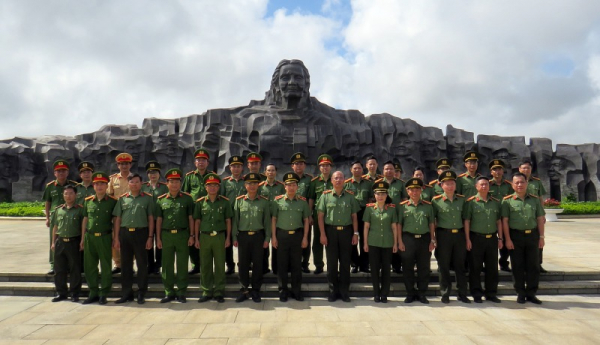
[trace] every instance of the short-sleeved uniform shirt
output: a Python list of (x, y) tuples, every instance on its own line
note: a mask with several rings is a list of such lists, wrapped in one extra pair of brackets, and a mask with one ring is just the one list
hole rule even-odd
[(431, 232), (429, 226), (435, 222), (435, 218), (433, 208), (431, 202), (422, 199), (416, 204), (410, 199), (401, 203), (398, 209), (398, 221), (402, 226), (402, 232), (420, 235)]
[(388, 195), (392, 200), (392, 204), (393, 203), (397, 205), (408, 198), (408, 195), (405, 186), (405, 182), (402, 180), (394, 178), (391, 182), (384, 178), (375, 181), (375, 183), (382, 181), (389, 182)]
[(53, 223), (57, 228), (57, 232), (56, 232), (59, 237), (72, 237), (81, 236), (81, 227), (83, 219), (83, 207), (75, 203), (72, 207), (68, 208), (66, 204), (64, 204), (57, 207), (53, 215)]
[(381, 210), (376, 203), (371, 203), (367, 204), (363, 216), (363, 220), (365, 223), (369, 223), (369, 230), (367, 240), (368, 245), (383, 248), (389, 248), (393, 247), (394, 241), (392, 225), (398, 223), (398, 216), (395, 204), (385, 204)]
[(437, 196), (432, 199), (432, 204), (437, 222), (437, 226), (446, 229), (463, 229), (463, 222), (462, 215), (465, 202), (466, 199), (461, 194), (454, 194), (454, 199), (451, 201), (444, 192), (443, 194)]
[(541, 203), (540, 199), (535, 196), (530, 194), (526, 194), (524, 199), (519, 198), (517, 194), (515, 193), (505, 197), (502, 202), (501, 207), (501, 216), (504, 218), (508, 218), (509, 228), (519, 230), (528, 230), (537, 228), (537, 217), (544, 216), (545, 212)]
[(280, 195), (285, 194), (285, 189), (283, 183), (279, 181), (274, 181), (274, 183), (270, 184), (265, 180), (259, 184), (259, 188), (258, 191), (259, 195), (265, 197), (270, 201), (274, 200), (276, 196)]
[(227, 230), (226, 220), (233, 218), (233, 211), (229, 201), (225, 196), (218, 195), (213, 202), (210, 200), (209, 196), (202, 197), (196, 201), (193, 217), (201, 221), (199, 231), (204, 232), (223, 231)]
[(117, 217), (121, 217), (121, 227), (128, 228), (143, 228), (148, 227), (148, 216), (154, 215), (155, 204), (151, 195), (141, 192), (137, 197), (128, 192), (120, 197), (112, 214)]
[(424, 185), (422, 189), (421, 198), (422, 200), (431, 201), (431, 200), (436, 194), (433, 187), (432, 187), (428, 185)]
[(61, 205), (65, 203), (63, 195), (64, 187), (69, 184), (74, 185), (78, 184), (74, 181), (70, 180), (66, 180), (65, 184), (60, 185), (57, 180), (53, 180), (46, 185), (43, 195), (42, 199), (46, 202), (50, 202), (50, 209), (52, 213), (57, 206)]
[(440, 195), (444, 193), (443, 189), (441, 186), (441, 185), (438, 180), (432, 180), (429, 184), (429, 186), (433, 188), (434, 192), (432, 198), (433, 200), (433, 196)]
[(512, 187), (512, 184), (507, 180), (503, 180), (498, 184), (494, 179), (490, 179), (489, 184), (490, 186), (488, 194), (496, 199), (501, 200), (506, 196), (514, 193), (514, 191)]
[(546, 191), (540, 179), (536, 177), (530, 177), (529, 181), (528, 179), (527, 193), (541, 198), (545, 193), (546, 195)]
[(456, 180), (456, 193), (464, 196), (468, 198), (477, 194), (477, 191), (475, 187), (475, 182), (477, 177), (482, 176), (478, 173), (473, 177), (467, 173), (463, 173), (458, 176)]
[(352, 191), (361, 208), (364, 209), (369, 202), (373, 200), (373, 190), (372, 192), (373, 181), (362, 179), (358, 181), (353, 177), (345, 180), (344, 189)]
[(111, 232), (113, 227), (112, 221), (113, 217), (113, 212), (118, 199), (112, 196), (106, 195), (101, 199), (98, 199), (97, 194), (86, 198), (84, 202), (83, 209), (84, 217), (88, 218), (86, 229), (87, 232), (96, 233), (104, 233)]
[(299, 179), (298, 183), (298, 187), (297, 194), (307, 199), (309, 198), (309, 192), (311, 181), (314, 177), (312, 175), (308, 174), (303, 174), (303, 176)]
[(150, 182), (146, 182), (142, 184), (142, 188), (141, 191), (146, 193), (152, 196), (153, 197), (153, 201), (156, 202), (159, 196), (164, 195), (164, 194), (169, 192), (168, 187), (164, 182), (158, 182), (156, 186), (151, 186)]
[(358, 202), (350, 190), (344, 190), (338, 195), (332, 190), (328, 190), (323, 193), (317, 204), (316, 211), (324, 213), (324, 222), (326, 225), (337, 226), (343, 226), (352, 225), (352, 214), (357, 213), (361, 210)]
[(500, 201), (488, 195), (487, 200), (483, 200), (478, 193), (477, 195), (468, 198), (463, 211), (463, 218), (470, 221), (470, 231), (482, 234), (492, 234), (498, 232), (497, 222), (500, 218)]
[(250, 199), (248, 195), (246, 194), (240, 196), (235, 200), (233, 208), (233, 217), (232, 230), (233, 240), (237, 241), (237, 235), (239, 231), (248, 231), (265, 230), (265, 242), (269, 241), (271, 237), (271, 202), (265, 197), (257, 195), (254, 199)]
[(205, 174), (201, 174), (196, 168), (196, 170), (189, 172), (186, 174), (182, 183), (181, 191), (188, 193), (192, 196), (193, 200), (197, 200), (202, 197), (207, 195), (204, 184), (204, 178), (210, 171), (206, 170)]
[(156, 218), (162, 218), (161, 229), (168, 230), (176, 230), (185, 229), (189, 230), (189, 217), (193, 216), (194, 208), (194, 202), (191, 196), (187, 193), (179, 192), (173, 197), (169, 192), (160, 196), (159, 196), (156, 202), (155, 212)]
[(237, 197), (246, 193), (245, 184), (244, 180), (242, 175), (237, 181), (232, 175), (227, 177), (223, 178), (220, 187), (219, 194), (224, 196), (230, 200), (235, 200)]
[(276, 218), (276, 228), (288, 231), (296, 230), (304, 227), (304, 219), (310, 218), (310, 212), (308, 204), (305, 198), (297, 194), (293, 198), (289, 198), (286, 193), (276, 197), (274, 201), (271, 202), (271, 213), (272, 217)]
[(325, 190), (329, 190), (333, 188), (331, 180), (331, 174), (327, 180), (320, 174), (320, 175), (312, 179), (309, 187), (308, 198), (310, 200), (314, 200), (315, 207), (320, 197)]
[(78, 183), (76, 186), (77, 193), (76, 198), (76, 203), (80, 205), (83, 205), (86, 198), (95, 194), (95, 191), (91, 182), (89, 186), (85, 187), (82, 183)]

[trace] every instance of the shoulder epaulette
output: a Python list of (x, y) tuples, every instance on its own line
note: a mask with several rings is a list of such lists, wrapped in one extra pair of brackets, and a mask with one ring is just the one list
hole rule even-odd
[(266, 178), (267, 177), (266, 174), (262, 173), (259, 173), (260, 176), (262, 176)]
[(355, 194), (352, 190), (347, 189), (344, 191), (350, 194), (353, 195)]
[(409, 203), (409, 200), (404, 200), (406, 201), (403, 201), (399, 204), (404, 205)]
[(384, 178), (379, 178), (377, 179), (373, 182), (377, 183), (382, 181), (383, 179)]
[(241, 195), (237, 197), (236, 196), (236, 200), (237, 200), (241, 199), (245, 197), (245, 195)]
[(304, 197), (300, 195), (296, 194), (296, 198), (300, 199), (301, 200), (305, 201), (308, 200)]
[(306, 173), (303, 175), (305, 175), (312, 179), (314, 176), (310, 174)]
[(126, 193), (123, 193), (122, 196), (121, 194), (119, 198), (125, 197), (128, 193), (127, 191)]
[(540, 198), (536, 195), (531, 193), (528, 193), (528, 195), (535, 198)]
[(268, 201), (269, 199), (266, 197), (262, 195), (259, 195), (259, 199), (260, 198), (264, 199)]
[(367, 174), (365, 174), (360, 177), (364, 178), (369, 178), (369, 175)]
[(313, 178), (312, 177), (311, 182), (316, 180), (320, 177), (318, 176), (317, 176)]
[(504, 182), (511, 185), (512, 187), (512, 183), (508, 180), (504, 179), (503, 182)]
[(423, 189), (430, 188), (434, 188), (430, 185), (424, 184), (423, 187)]
[(165, 193), (163, 194), (159, 196), (158, 195), (158, 199), (160, 199), (166, 197), (167, 197), (168, 193)]
[(84, 200), (88, 201), (89, 200), (94, 200), (95, 196), (93, 195), (91, 196), (89, 196), (84, 199)]
[(146, 192), (142, 192), (139, 194), (152, 197), (152, 194), (150, 194)]
[(183, 194), (191, 197), (191, 194), (190, 194), (186, 192), (179, 192)]
[(277, 196), (276, 195), (275, 200), (278, 200), (284, 197), (285, 196), (283, 193), (282, 195)]
[(365, 206), (368, 207), (372, 207), (376, 205), (375, 203), (369, 203)]
[(108, 197), (114, 199), (112, 200), (117, 200), (119, 199), (111, 195), (109, 195), (107, 194)]
[(226, 197), (222, 195), (219, 195), (219, 197), (228, 201), (229, 201), (229, 198)]
[(444, 196), (441, 194), (439, 195), (437, 195), (432, 198), (432, 200), (441, 198)]
[(395, 180), (398, 180), (404, 183), (406, 183), (404, 180), (395, 178)]
[(232, 179), (232, 176), (228, 176), (228, 177), (223, 178), (223, 181), (227, 181)]
[(196, 171), (191, 171), (187, 173), (186, 172), (186, 176), (191, 175), (189, 174), (194, 174), (195, 172)]
[(421, 200), (422, 202), (426, 204), (431, 205), (431, 202), (426, 200)]
[(352, 182), (352, 178), (349, 178), (345, 180), (344, 183), (347, 183)]
[(266, 181), (263, 181), (259, 183), (259, 186), (262, 186), (266, 184)]
[(148, 180), (147, 182), (143, 182), (142, 185), (150, 185), (150, 183)]
[(280, 181), (276, 180), (275, 183), (275, 184), (279, 184), (283, 185), (284, 184)]
[(167, 185), (165, 182), (163, 182), (159, 181), (158, 184)]
[(323, 194), (327, 194), (332, 193), (332, 190), (327, 190), (322, 193)]
[(395, 208), (397, 206), (393, 203), (390, 203), (386, 205), (389, 207)]
[(506, 200), (511, 198), (512, 197), (513, 197), (512, 193), (511, 195), (506, 195), (508, 196), (503, 197), (503, 200)]
[(208, 197), (204, 196), (199, 198), (195, 201), (198, 202), (203, 201)]
[(464, 195), (456, 193), (455, 196), (460, 197), (464, 197)]
[(53, 181), (48, 182), (46, 186), (48, 186), (56, 182), (56, 180), (51, 180)]
[(114, 177), (118, 175), (118, 173), (115, 173), (109, 176), (110, 177)]
[(496, 201), (501, 201), (497, 199), (491, 196), (490, 195), (490, 199)]
[(467, 175), (466, 171), (465, 173), (463, 173), (457, 176), (458, 177), (463, 177)]
[(532, 176), (531, 175), (531, 179), (534, 180), (540, 181), (540, 178)]
[(476, 198), (476, 196), (471, 196), (471, 197), (466, 200), (469, 201), (470, 201)]
[(433, 180), (429, 182), (429, 186), (431, 186), (438, 183), (438, 180)]
[(66, 204), (63, 204), (56, 206), (55, 209), (62, 208), (66, 206)]

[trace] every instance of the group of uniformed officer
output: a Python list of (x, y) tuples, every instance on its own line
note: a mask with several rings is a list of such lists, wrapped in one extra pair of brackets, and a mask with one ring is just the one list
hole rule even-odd
[[(120, 172), (109, 176), (103, 172), (95, 172), (92, 163), (83, 162), (78, 166), (82, 183), (67, 180), (69, 165), (64, 159), (54, 162), (55, 180), (47, 185), (44, 196), (51, 239), (50, 261), (57, 292), (52, 301), (67, 300), (69, 292), (73, 301), (80, 300), (82, 263), (79, 251), (83, 250), (83, 267), (90, 292), (84, 303), (107, 303), (114, 273), (122, 273), (122, 296), (115, 303), (133, 301), (144, 303), (148, 285), (148, 274), (162, 272), (165, 294), (161, 304), (176, 300), (185, 304), (190, 274), (200, 273), (201, 296), (198, 302), (224, 301), (225, 276), (235, 270), (232, 247), (238, 247), (238, 265), (241, 290), (237, 302), (249, 299), (260, 303), (263, 275), (269, 272), (269, 255), (272, 272), (277, 275), (281, 302), (291, 297), (303, 301), (301, 289), (302, 273), (308, 273), (311, 251), (316, 275), (324, 271), (323, 249), (327, 257), (328, 301), (349, 301), (350, 272), (371, 272), (375, 302), (386, 303), (390, 290), (390, 271), (403, 272), (407, 295), (405, 302), (429, 303), (426, 297), (430, 276), (431, 253), (435, 250), (440, 276), (442, 303), (448, 303), (452, 287), (450, 272), (455, 274), (459, 301), (470, 303), (469, 292), (477, 304), (484, 298), (497, 304), (498, 266), (509, 271), (506, 255), (510, 255), (518, 303), (542, 303), (536, 298), (544, 236), (544, 213), (540, 199), (545, 192), (539, 180), (531, 176), (531, 162), (524, 160), (510, 182), (503, 179), (504, 163), (498, 159), (489, 163), (492, 179), (477, 174), (479, 155), (471, 150), (464, 155), (466, 172), (457, 176), (446, 157), (436, 161), (438, 178), (425, 185), (423, 168), (417, 166), (407, 183), (400, 179), (402, 171), (399, 163), (388, 161), (383, 164), (383, 175), (378, 174), (378, 162), (374, 156), (366, 160), (366, 175), (361, 161), (352, 163), (350, 178), (346, 179), (341, 171), (332, 172), (333, 160), (327, 153), (318, 157), (319, 176), (313, 177), (305, 173), (306, 156), (296, 152), (290, 160), (293, 171), (284, 174), (283, 182), (276, 181), (277, 167), (269, 163), (261, 174), (262, 157), (254, 151), (245, 156), (249, 173), (243, 174), (244, 157), (232, 156), (229, 160), (230, 176), (223, 178), (208, 170), (209, 152), (201, 148), (194, 152), (196, 169), (184, 175), (179, 168), (170, 169), (165, 174), (166, 183), (160, 181), (161, 167), (155, 160), (145, 164), (149, 182), (143, 183), (141, 176), (130, 172), (132, 156), (124, 152), (115, 157)], [(134, 259), (137, 265), (137, 297), (133, 293)], [(481, 283), (481, 271), (485, 271), (485, 289)], [(291, 290), (288, 286), (288, 271), (291, 275)], [(111, 272), (111, 256), (116, 265)], [(188, 257), (193, 264), (188, 273)], [(66, 287), (70, 275), (70, 291)]]

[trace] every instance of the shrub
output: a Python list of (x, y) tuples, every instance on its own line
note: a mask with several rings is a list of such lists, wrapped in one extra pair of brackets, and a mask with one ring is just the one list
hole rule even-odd
[(577, 203), (562, 203), (561, 206), (564, 210), (562, 214), (600, 214), (600, 202), (579, 202)]
[(18, 202), (12, 203), (0, 203), (0, 216), (23, 217), (44, 217), (44, 202)]

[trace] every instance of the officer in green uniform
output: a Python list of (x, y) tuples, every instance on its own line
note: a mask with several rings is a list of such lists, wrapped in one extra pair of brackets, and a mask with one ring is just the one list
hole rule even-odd
[[(489, 195), (494, 198), (501, 201), (506, 196), (514, 193), (511, 182), (503, 178), (504, 174), (505, 164), (501, 159), (494, 159), (489, 163), (489, 167), (492, 177), (489, 182), (490, 186), (489, 191)], [(508, 272), (512, 272), (509, 266), (509, 253), (503, 238), (502, 248), (498, 251), (500, 256), (499, 261), (500, 270)]]
[(349, 190), (353, 192), (359, 204), (360, 209), (357, 215), (359, 234), (359, 244), (352, 247), (351, 266), (352, 266), (351, 273), (357, 273), (360, 268), (360, 272), (370, 272), (369, 265), (369, 252), (365, 250), (362, 244), (367, 240), (362, 229), (364, 229), (364, 223), (363, 219), (365, 210), (367, 203), (373, 202), (373, 182), (362, 178), (363, 172), (363, 167), (361, 161), (356, 161), (352, 163), (351, 168), (352, 177), (345, 180), (344, 189)]
[[(270, 201), (266, 197), (258, 195), (258, 187), (260, 180), (260, 175), (253, 173), (248, 173), (244, 178), (245, 186), (247, 193), (236, 198), (234, 204), (232, 234), (233, 240), (233, 245), (238, 248), (239, 276), (241, 287), (241, 293), (235, 302), (242, 302), (250, 297), (256, 303), (261, 302), (260, 290), (262, 285), (263, 275), (263, 261), (264, 249), (267, 249), (271, 238), (271, 206)], [(250, 287), (250, 277), (249, 273), (251, 264), (253, 268), (251, 290)]]
[[(442, 172), (444, 172), (450, 170), (451, 164), (450, 160), (447, 158), (441, 158), (436, 161), (436, 168), (438, 177)], [(429, 183), (429, 186), (433, 187), (435, 195), (440, 195), (444, 193), (443, 189), (441, 187), (440, 182), (436, 179)]]
[[(146, 163), (146, 171), (149, 181), (142, 184), (142, 192), (143, 192), (152, 196), (155, 203), (156, 203), (159, 196), (166, 194), (169, 190), (164, 182), (159, 181), (161, 174), (161, 166), (159, 162), (153, 160)], [(162, 263), (162, 250), (156, 246), (156, 237), (154, 242), (152, 248), (148, 250), (148, 274), (159, 274)]]
[[(427, 201), (431, 201), (432, 197), (436, 195), (434, 189), (434, 188), (429, 185), (424, 184), (422, 188), (421, 194), (420, 198)], [(414, 168), (412, 176), (413, 178), (417, 178), (421, 180), (422, 181), (426, 181), (425, 177), (424, 172), (425, 171), (423, 167), (418, 166)]]
[[(190, 194), (194, 201), (204, 196), (207, 195), (204, 184), (204, 179), (209, 172), (207, 169), (210, 156), (207, 150), (200, 148), (194, 152), (196, 170), (187, 173), (182, 184), (181, 191)], [(200, 257), (198, 249), (194, 246), (190, 246), (189, 250), (190, 254), (190, 260), (192, 264), (192, 268), (189, 272), (189, 274), (198, 274), (200, 271)]]
[(378, 167), (378, 163), (376, 157), (372, 155), (371, 155), (367, 157), (366, 162), (367, 173), (361, 177), (372, 182), (374, 182), (379, 179), (383, 178), (383, 175), (379, 174), (377, 171)]
[(389, 186), (388, 182), (383, 181), (372, 184), (372, 188), (376, 202), (367, 204), (363, 217), (364, 225), (363, 248), (364, 252), (369, 253), (369, 257), (370, 265), (372, 270), (371, 275), (374, 293), (374, 300), (377, 304), (378, 302), (387, 303), (387, 297), (390, 291), (390, 274), (392, 254), (397, 252), (397, 232), (398, 216), (395, 203), (386, 203), (387, 196), (387, 190)]
[[(430, 201), (424, 200), (421, 196), (424, 184), (422, 180), (418, 178), (411, 178), (406, 183), (407, 193), (410, 199), (402, 202), (398, 208), (398, 248), (401, 253), (405, 269), (403, 274), (405, 287), (407, 291), (407, 296), (403, 302), (410, 303), (417, 300), (424, 304), (428, 304), (429, 302), (426, 295), (430, 278), (430, 265), (431, 253), (434, 249), (435, 245), (435, 221), (434, 212)], [(415, 291), (415, 264), (417, 272), (417, 288)]]
[(262, 181), (266, 180), (267, 178), (265, 174), (261, 173), (260, 172), (262, 161), (262, 157), (259, 153), (255, 152), (251, 152), (246, 155), (247, 166), (250, 173), (255, 173), (259, 175)]
[[(260, 183), (258, 191), (259, 195), (271, 201), (274, 201), (275, 197), (286, 193), (282, 182), (276, 180), (277, 169), (275, 165), (270, 163), (265, 166), (265, 176), (268, 178)], [(263, 274), (270, 272), (269, 267), (269, 261), (270, 253), (268, 247), (264, 249), (263, 262)], [(274, 274), (277, 275), (277, 258), (276, 249), (272, 248), (271, 265)]]
[[(234, 201), (239, 196), (245, 194), (246, 190), (244, 186), (244, 176), (242, 175), (244, 162), (242, 157), (233, 155), (228, 159), (231, 175), (222, 179), (219, 195), (223, 195), (229, 200)], [(234, 274), (235, 266), (233, 255), (233, 246), (226, 247), (226, 275)], [(233, 207), (233, 202), (231, 202), (231, 206)]]
[(539, 283), (540, 268), (539, 261), (539, 249), (544, 247), (545, 243), (545, 213), (540, 200), (537, 196), (528, 193), (528, 184), (527, 177), (521, 173), (514, 173), (512, 183), (515, 193), (504, 198), (501, 205), (501, 214), (506, 245), (509, 250), (515, 289), (518, 295), (517, 302), (523, 305), (527, 300), (538, 305), (542, 303), (536, 296)]
[(92, 182), (92, 175), (94, 171), (94, 166), (91, 162), (83, 161), (78, 166), (78, 170), (82, 181), (76, 185), (77, 192), (76, 203), (80, 205), (83, 205), (85, 198), (94, 195), (94, 190)]
[(402, 168), (400, 163), (398, 162), (394, 162), (394, 170), (395, 168), (394, 176), (397, 180), (398, 179), (402, 180)]
[[(88, 298), (82, 304), (89, 304), (97, 301), (101, 304), (107, 304), (107, 297), (111, 290), (112, 284), (111, 259), (111, 251), (114, 231), (113, 224), (114, 219), (113, 212), (118, 199), (107, 194), (109, 178), (108, 174), (101, 172), (97, 172), (92, 175), (92, 182), (95, 194), (86, 198), (83, 206), (84, 260), (84, 270), (88, 287), (90, 291)], [(100, 286), (98, 283), (98, 265), (100, 265)]]
[(303, 300), (301, 289), (302, 280), (301, 263), (302, 248), (308, 247), (308, 242), (310, 211), (309, 206), (305, 198), (297, 193), (299, 176), (293, 172), (285, 173), (283, 180), (286, 192), (283, 195), (277, 196), (271, 204), (272, 226), (272, 241), (273, 247), (277, 249), (278, 260), (278, 282), (280, 297), (280, 301), (286, 302), (289, 296), (288, 287), (288, 270), (289, 268), (291, 279), (291, 288), (294, 298), (299, 301)]
[(468, 198), (478, 193), (475, 187), (475, 181), (477, 177), (482, 176), (477, 172), (479, 159), (477, 153), (473, 151), (468, 151), (464, 154), (463, 159), (464, 163), (467, 170), (465, 173), (461, 174), (457, 177), (456, 184), (456, 193), (460, 194)]
[[(52, 246), (52, 235), (53, 227), (50, 220), (57, 206), (64, 204), (63, 192), (64, 188), (67, 184), (76, 185), (77, 182), (67, 179), (69, 172), (69, 163), (64, 160), (56, 160), (53, 164), (54, 175), (56, 179), (48, 183), (45, 188), (42, 199), (44, 200), (45, 204), (46, 225), (49, 230), (49, 236), (50, 246)], [(54, 253), (50, 248), (49, 253), (50, 270), (48, 272), (49, 276), (55, 274), (54, 267)]]
[[(520, 163), (519, 168), (519, 172), (525, 175), (528, 181), (527, 188), (527, 193), (538, 197), (543, 205), (543, 197), (546, 191), (540, 179), (536, 177), (532, 176), (532, 172), (533, 166), (530, 160), (527, 159)], [(540, 273), (548, 273), (542, 266), (543, 260), (543, 248), (540, 248), (539, 255)]]
[[(312, 175), (305, 173), (306, 165), (306, 156), (301, 152), (296, 152), (291, 156), (290, 161), (293, 172), (297, 174), (299, 178), (298, 185), (298, 189), (297, 194), (303, 197), (308, 200), (309, 195), (308, 194), (311, 182), (314, 177)], [(309, 266), (309, 261), (311, 253), (311, 246), (308, 246), (302, 250), (302, 269), (303, 273), (310, 273)], [(311, 243), (311, 233), (309, 230), (308, 238), (308, 242)]]
[(450, 266), (454, 267), (458, 292), (457, 300), (467, 304), (471, 302), (467, 295), (467, 280), (465, 272), (466, 248), (466, 239), (464, 231), (462, 215), (464, 207), (465, 200), (464, 196), (455, 193), (456, 185), (456, 172), (449, 170), (439, 175), (439, 180), (444, 193), (436, 196), (432, 199), (432, 204), (436, 221), (437, 258), (440, 275), (440, 290), (442, 294), (442, 303), (449, 303), (449, 297), (452, 289), (452, 285), (450, 275)]
[[(464, 208), (464, 225), (468, 251), (470, 251), (469, 260), (469, 278), (471, 295), (476, 303), (482, 303), (483, 296), (488, 300), (497, 303), (501, 303), (497, 296), (498, 278), (498, 256), (497, 252), (502, 246), (502, 226), (500, 218), (500, 201), (489, 195), (489, 178), (480, 175), (476, 180), (475, 186), (478, 192), (475, 196), (468, 198)], [(481, 273), (485, 265), (485, 291), (481, 285)]]
[(308, 195), (309, 195), (308, 200), (309, 207), (312, 213), (313, 236), (312, 243), (313, 262), (315, 266), (314, 274), (318, 274), (323, 273), (324, 262), (323, 261), (323, 246), (320, 241), (321, 234), (324, 233), (324, 229), (319, 229), (318, 216), (315, 207), (323, 192), (332, 188), (331, 177), (331, 170), (333, 161), (330, 155), (326, 154), (321, 154), (317, 160), (321, 174), (311, 180)]
[[(158, 197), (155, 210), (157, 219), (156, 224), (156, 238), (157, 248), (162, 250), (162, 279), (165, 290), (165, 297), (159, 302), (166, 303), (176, 299), (182, 303), (186, 303), (186, 294), (189, 281), (188, 264), (189, 246), (194, 244), (195, 240), (193, 232), (194, 226), (193, 214), (194, 210), (194, 202), (189, 194), (181, 192), (181, 181), (184, 175), (180, 169), (174, 168), (167, 171), (165, 175), (167, 182), (168, 192)], [(175, 282), (178, 288), (175, 289)]]
[(127, 177), (130, 191), (120, 197), (112, 214), (116, 217), (115, 224), (116, 232), (113, 246), (121, 251), (122, 287), (122, 297), (114, 303), (120, 304), (133, 300), (133, 264), (134, 256), (137, 263), (137, 283), (138, 287), (137, 304), (145, 304), (145, 297), (148, 287), (148, 261), (147, 249), (151, 248), (154, 241), (154, 232), (155, 228), (154, 217), (155, 204), (151, 195), (141, 192), (142, 179), (139, 174), (134, 173)]
[(213, 172), (205, 176), (204, 183), (208, 195), (197, 200), (194, 211), (195, 227), (195, 246), (200, 252), (201, 274), (201, 285), (202, 295), (198, 302), (202, 303), (208, 301), (214, 297), (218, 303), (223, 303), (224, 299), (223, 295), (225, 287), (225, 250), (231, 243), (231, 219), (233, 215), (231, 204), (227, 198), (218, 194), (220, 188), (221, 178)]
[[(70, 289), (71, 300), (78, 303), (81, 290), (82, 279), (81, 274), (81, 243), (83, 212), (82, 207), (76, 203), (76, 187), (72, 185), (66, 185), (63, 189), (63, 196), (65, 203), (57, 207), (54, 212), (51, 224), (53, 225), (52, 242), (51, 248), (55, 253), (55, 267), (56, 273), (54, 278), (57, 294), (52, 300), (53, 303), (67, 299), (67, 294)], [(69, 277), (69, 290), (67, 287), (67, 277)]]
[(320, 235), (321, 244), (326, 247), (327, 263), (327, 276), (329, 284), (329, 301), (334, 302), (338, 296), (345, 302), (350, 302), (349, 292), (350, 278), (350, 266), (352, 247), (358, 243), (359, 235), (358, 229), (357, 212), (361, 209), (352, 192), (344, 189), (344, 176), (341, 171), (337, 171), (332, 174), (333, 189), (325, 191), (317, 203), (318, 221), (320, 228), (325, 230)]

